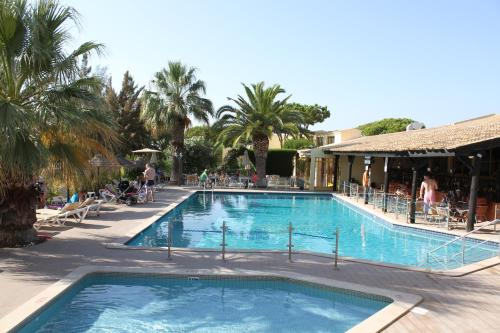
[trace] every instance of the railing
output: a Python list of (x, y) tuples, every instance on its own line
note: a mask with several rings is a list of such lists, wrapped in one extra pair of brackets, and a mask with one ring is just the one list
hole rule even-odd
[(394, 213), (397, 220), (402, 215), (406, 218), (408, 218), (410, 204), (410, 200), (398, 194), (385, 193), (382, 191), (378, 191), (372, 188), (365, 189), (363, 186), (353, 183), (343, 182), (343, 194), (352, 197), (358, 202), (360, 198), (367, 201), (368, 205), (371, 205), (373, 209), (381, 208), (385, 212)]
[[(467, 237), (489, 226), (500, 224), (500, 219), (497, 219), (486, 223), (480, 227), (467, 233), (463, 235), (453, 239), (445, 243), (438, 247), (427, 252), (425, 256), (425, 266), (429, 267), (431, 264), (436, 263), (441, 265), (446, 268), (450, 262), (453, 262), (457, 257), (460, 258), (460, 262), (462, 265), (466, 264), (466, 253), (487, 243), (492, 241), (490, 240), (477, 241), (473, 245), (467, 246)], [(439, 255), (438, 252), (439, 251), (445, 250), (449, 247), (455, 244), (460, 244), (460, 251), (450, 254), (446, 250), (445, 255)], [(500, 258), (500, 243), (499, 241), (498, 255)]]
[[(292, 254), (304, 253), (299, 250), (297, 251), (293, 251), (294, 246), (293, 241), (293, 236), (298, 236), (318, 238), (333, 240), (335, 240), (334, 245), (332, 250), (334, 262), (333, 261), (334, 269), (338, 270), (339, 248), (339, 238), (340, 232), (338, 227), (337, 227), (333, 237), (329, 237), (320, 235), (313, 235), (301, 232), (294, 232), (295, 229), (290, 221), (287, 228), (288, 242), (283, 250), (278, 249), (256, 250), (259, 251), (277, 251), (286, 252), (288, 255), (288, 261), (292, 262)], [(229, 228), (224, 220), (219, 230), (206, 230), (184, 229), (184, 231), (197, 232), (201, 232), (220, 233), (221, 235), (220, 251), (222, 260), (225, 261), (228, 250), (228, 246), (227, 241)], [(169, 221), (167, 227), (168, 231), (167, 238), (167, 251), (168, 259), (170, 260), (174, 251), (173, 246), (173, 236), (172, 238), (173, 230), (172, 221)], [(237, 249), (241, 251), (254, 252), (254, 250), (246, 249)], [(284, 234), (285, 231), (281, 232), (273, 232)], [(270, 233), (266, 232), (264, 233), (268, 234)]]

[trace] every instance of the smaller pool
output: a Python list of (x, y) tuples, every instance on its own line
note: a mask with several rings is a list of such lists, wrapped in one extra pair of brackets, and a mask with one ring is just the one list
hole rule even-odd
[(160, 275), (130, 274), (114, 274), (106, 273), (87, 276), (71, 288), (17, 332), (32, 332), (190, 332), (345, 332), (391, 303), (391, 299), (375, 296), (365, 296), (355, 292), (311, 285), (279, 279), (220, 278), (220, 277), (193, 279)]

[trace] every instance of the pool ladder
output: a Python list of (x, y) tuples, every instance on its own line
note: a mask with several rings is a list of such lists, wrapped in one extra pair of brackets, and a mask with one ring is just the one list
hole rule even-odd
[[(460, 261), (463, 266), (465, 263), (465, 258), (466, 252), (478, 247), (488, 242), (491, 242), (491, 240), (486, 240), (478, 242), (471, 246), (467, 247), (467, 237), (489, 226), (493, 226), (500, 225), (500, 218), (492, 221), (488, 222), (477, 229), (475, 229), (463, 235), (453, 239), (445, 243), (438, 247), (431, 250), (426, 253), (426, 260), (425, 264), (429, 268), (432, 260), (443, 265), (446, 269), (448, 261), (460, 256)], [(445, 249), (449, 246), (457, 243), (461, 244), (461, 250), (450, 257), (449, 258), (446, 250), (446, 255), (441, 256), (435, 253), (439, 250)], [(498, 255), (500, 259), (500, 240), (499, 242), (499, 248)]]

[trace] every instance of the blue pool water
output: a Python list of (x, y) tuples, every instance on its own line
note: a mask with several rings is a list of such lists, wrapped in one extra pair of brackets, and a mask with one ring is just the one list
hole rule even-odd
[(264, 280), (202, 279), (195, 281), (184, 278), (170, 278), (157, 275), (122, 275), (106, 274), (88, 277), (71, 289), (19, 331), (20, 333), (37, 332), (106, 332), (111, 333), (134, 332), (273, 332), (344, 332), (389, 304), (391, 300), (377, 297), (368, 298), (345, 292), (278, 280)]
[[(177, 207), (132, 239), (126, 245), (153, 247), (167, 246), (168, 223), (172, 222), (172, 232), (173, 246), (189, 248), (220, 248), (221, 240), (221, 225), (224, 220), (228, 226), (227, 241), (227, 249), (261, 249), (286, 250), (288, 242), (288, 224), (292, 221), (294, 250), (306, 250), (323, 253), (332, 253), (335, 242), (335, 229), (339, 227), (339, 255), (379, 262), (409, 266), (426, 266), (426, 253), (452, 239), (453, 236), (441, 233), (433, 233), (407, 227), (394, 225), (369, 215), (358, 209), (330, 195), (291, 194), (221, 193), (198, 193), (193, 195)], [(475, 240), (468, 240), (466, 246), (471, 251), (467, 251), (463, 264), (459, 255), (462, 246), (457, 243), (443, 249), (439, 256), (444, 255), (448, 258), (446, 262), (431, 262), (429, 267), (439, 269), (451, 269), (473, 262), (492, 257), (498, 254), (498, 245), (488, 244), (477, 246)]]

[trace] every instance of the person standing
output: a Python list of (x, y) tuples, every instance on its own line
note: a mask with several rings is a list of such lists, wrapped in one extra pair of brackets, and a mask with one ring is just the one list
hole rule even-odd
[(199, 178), (200, 182), (200, 186), (205, 188), (206, 184), (208, 177), (208, 173), (207, 175), (208, 170), (206, 169), (205, 169), (202, 174), (201, 174)]
[(362, 183), (364, 190), (364, 203), (368, 205), (369, 199), (370, 179), (371, 175), (370, 174), (371, 171), (369, 167), (370, 166), (366, 166), (362, 178)]
[(147, 162), (145, 171), (143, 172), (145, 181), (146, 181), (146, 203), (151, 197), (151, 201), (154, 202), (154, 194), (153, 187), (155, 183), (155, 180), (156, 174), (155, 170), (149, 162), (148, 164)]
[(419, 200), (423, 199), (424, 203), (424, 215), (426, 219), (429, 211), (430, 207), (436, 203), (436, 192), (438, 188), (437, 182), (432, 177), (428, 172), (424, 174), (424, 179), (421, 185), (420, 192)]

